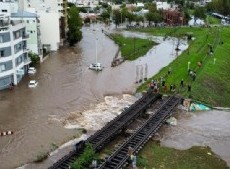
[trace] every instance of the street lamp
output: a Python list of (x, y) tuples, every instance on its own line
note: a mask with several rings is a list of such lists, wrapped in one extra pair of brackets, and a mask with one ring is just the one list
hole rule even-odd
[(188, 62), (188, 71), (190, 68), (190, 63), (192, 62)]
[(135, 56), (136, 50), (135, 47), (136, 49), (135, 43), (135, 39), (136, 41), (135, 36), (133, 40), (134, 40), (134, 58)]

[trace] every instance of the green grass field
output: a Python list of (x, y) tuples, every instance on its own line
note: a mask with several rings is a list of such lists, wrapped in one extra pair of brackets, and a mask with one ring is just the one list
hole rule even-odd
[(121, 54), (124, 59), (129, 60), (134, 60), (141, 56), (145, 55), (156, 43), (147, 39), (131, 38), (126, 38), (119, 34), (112, 34), (113, 39), (119, 46), (121, 50)]
[(193, 147), (187, 150), (177, 150), (172, 148), (162, 147), (157, 143), (154, 141), (149, 141), (142, 150), (138, 153), (137, 158), (137, 165), (139, 169), (145, 169), (143, 168), (150, 169), (203, 169), (226, 169), (228, 168), (226, 162), (220, 159), (214, 154), (212, 152), (210, 148), (208, 147)]
[[(189, 40), (189, 48), (185, 51), (179, 56), (171, 64), (164, 68), (147, 82), (139, 87), (136, 91), (142, 91), (147, 89), (147, 85), (152, 79), (156, 79), (160, 80), (160, 77), (165, 77), (167, 87), (171, 84), (177, 85), (176, 92), (186, 97), (190, 97), (198, 101), (200, 101), (213, 106), (226, 106), (230, 107), (230, 102), (228, 101), (230, 98), (230, 74), (229, 76), (230, 68), (230, 59), (229, 55), (230, 51), (230, 28), (226, 27), (197, 28), (196, 28), (183, 27), (185, 28), (161, 28), (143, 29), (138, 31), (151, 33), (153, 35), (174, 36), (174, 37), (186, 35), (188, 33), (192, 33), (196, 40)], [(192, 82), (192, 78), (188, 74), (188, 62), (190, 62), (190, 69), (196, 72), (196, 80)], [(191, 92), (187, 92), (187, 85), (183, 88), (179, 87), (181, 79), (185, 80), (184, 81), (185, 85), (191, 84), (192, 88)], [(213, 55), (209, 55), (209, 46), (213, 46), (214, 51)], [(172, 69), (172, 73), (169, 75), (167, 75), (168, 69), (170, 66)], [(201, 68), (198, 67), (197, 63), (201, 61), (203, 62)]]
[(214, 24), (215, 25), (220, 24), (221, 20), (212, 16), (207, 16), (206, 20), (210, 25)]

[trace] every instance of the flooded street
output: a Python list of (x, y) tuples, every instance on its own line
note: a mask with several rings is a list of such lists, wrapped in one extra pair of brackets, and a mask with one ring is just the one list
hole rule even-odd
[(213, 110), (209, 111), (201, 112), (187, 113), (183, 112), (178, 115), (178, 122), (177, 126), (167, 126), (163, 130), (161, 142), (162, 146), (172, 147), (178, 149), (188, 149), (193, 146), (209, 146), (215, 154), (219, 155), (221, 158), (227, 162), (228, 166), (230, 166), (230, 127), (229, 123), (230, 119), (230, 112)]
[[(128, 62), (121, 65), (115, 68), (110, 67), (112, 59), (117, 50), (117, 46), (108, 38), (102, 34), (99, 27), (97, 31), (93, 31), (92, 28), (83, 28), (83, 40), (78, 44), (76, 48), (69, 48), (65, 47), (54, 53), (42, 63), (39, 67), (36, 75), (27, 77), (12, 91), (8, 90), (4, 91), (0, 91), (0, 131), (10, 130), (15, 131), (13, 135), (0, 138), (0, 159), (1, 169), (14, 168), (34, 159), (42, 152), (48, 151), (51, 147), (52, 143), (59, 145), (69, 140), (79, 133), (75, 130), (68, 130), (64, 128), (62, 123), (54, 120), (55, 118), (60, 119), (68, 116), (68, 113), (78, 110), (79, 111), (85, 110), (92, 104), (98, 103), (104, 99), (104, 96), (111, 95), (118, 95), (124, 93), (133, 93), (135, 90), (135, 73), (127, 70), (132, 70), (134, 63)], [(88, 69), (88, 65), (95, 62), (95, 55), (96, 47), (95, 32), (97, 32), (98, 42), (98, 60), (106, 68), (101, 72), (96, 72)], [(37, 88), (33, 89), (29, 89), (27, 85), (30, 79), (36, 79), (39, 83)]]
[[(13, 90), (0, 91), (0, 131), (10, 130), (15, 131), (13, 135), (0, 138), (0, 169), (9, 169), (17, 167), (34, 160), (41, 154), (50, 150), (53, 144), (60, 145), (78, 136), (79, 131), (75, 128), (84, 127), (89, 130), (94, 130), (99, 128), (114, 117), (119, 114), (124, 106), (130, 104), (135, 101), (131, 96), (123, 94), (135, 93), (136, 66), (148, 63), (148, 77), (152, 76), (169, 63), (176, 58), (176, 52), (173, 53), (174, 45), (170, 39), (163, 41), (159, 39), (160, 43), (164, 43), (163, 46), (160, 44), (149, 51), (146, 56), (132, 62), (127, 61), (116, 67), (111, 68), (111, 63), (118, 48), (112, 41), (101, 32), (101, 24), (83, 28), (83, 39), (75, 48), (63, 47), (57, 52), (51, 54), (38, 68), (36, 75), (25, 77), (21, 83)], [(96, 47), (97, 46), (98, 60), (104, 68), (102, 72), (96, 72), (88, 69), (89, 64), (96, 62)], [(34, 89), (30, 89), (26, 86), (31, 79), (38, 79), (38, 86)], [(166, 44), (170, 50), (162, 50)], [(184, 50), (187, 45), (181, 46)]]

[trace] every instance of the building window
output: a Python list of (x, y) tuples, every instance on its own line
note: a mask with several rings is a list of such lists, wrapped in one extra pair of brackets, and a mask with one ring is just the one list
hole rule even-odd
[(4, 36), (0, 35), (0, 43), (3, 43), (3, 37)]
[(4, 12), (7, 13), (7, 11), (8, 10), (4, 9), (2, 10), (3, 14)]
[(4, 50), (0, 50), (0, 57), (4, 57)]
[(15, 39), (18, 39), (20, 36), (20, 32), (19, 31), (15, 32), (14, 36), (15, 34)]
[(6, 70), (6, 66), (4, 65), (0, 65), (0, 72), (2, 72)]

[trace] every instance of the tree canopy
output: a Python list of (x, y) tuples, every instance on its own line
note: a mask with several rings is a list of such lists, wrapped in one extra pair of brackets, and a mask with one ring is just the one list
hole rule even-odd
[(206, 18), (205, 9), (204, 7), (199, 7), (195, 9), (194, 14), (195, 19), (196, 18), (205, 19)]
[(230, 1), (228, 0), (213, 0), (212, 2), (208, 3), (207, 8), (208, 11), (214, 11), (226, 16), (229, 15), (230, 15)]
[(82, 19), (80, 17), (79, 12), (76, 7), (77, 6), (71, 6), (68, 14), (68, 27), (69, 29), (67, 33), (67, 39), (70, 45), (71, 46), (72, 46), (78, 42), (82, 39), (82, 33), (80, 29), (81, 29), (82, 25)]

